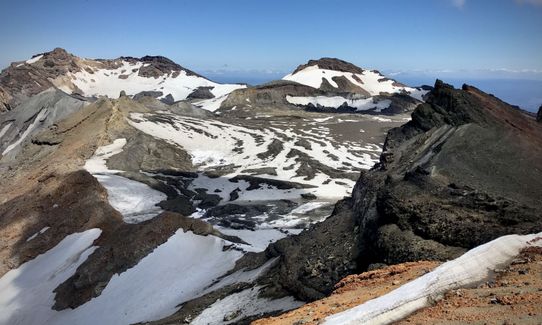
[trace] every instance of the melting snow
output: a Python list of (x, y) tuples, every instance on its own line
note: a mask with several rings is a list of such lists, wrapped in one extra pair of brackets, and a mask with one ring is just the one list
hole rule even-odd
[(115, 174), (122, 172), (117, 170), (109, 170), (106, 164), (106, 160), (116, 154), (120, 153), (126, 143), (126, 139), (121, 138), (116, 140), (111, 144), (104, 146), (98, 148), (95, 153), (90, 159), (86, 161), (84, 168), (94, 176), (107, 191), (108, 195), (108, 200), (111, 206), (123, 215), (123, 220), (127, 223), (139, 223), (153, 218), (163, 211), (155, 205), (168, 197), (165, 194), (153, 189), (147, 185)]
[(420, 97), (428, 91), (422, 91), (422, 90), (410, 87), (394, 85), (394, 81), (390, 79), (384, 80), (385, 77), (379, 73), (373, 71), (365, 70), (360, 74), (324, 69), (319, 68), (317, 65), (314, 65), (292, 74), (285, 76), (282, 80), (288, 80), (300, 83), (315, 88), (320, 88), (323, 78), (327, 80), (333, 87), (338, 88), (337, 83), (331, 78), (336, 77), (344, 77), (353, 84), (369, 92), (371, 96), (379, 95), (381, 93), (396, 93), (404, 91), (411, 94), (416, 98), (422, 98)]
[(506, 263), (519, 254), (522, 249), (529, 246), (542, 246), (542, 233), (529, 235), (510, 235), (501, 237), (471, 250), (458, 258), (443, 264), (431, 272), (398, 288), (387, 294), (340, 313), (327, 317), (324, 324), (331, 325), (380, 324), (388, 324), (398, 320), (421, 308), (428, 306), (430, 302), (450, 290), (475, 284), (487, 278), (490, 272)]
[[(243, 191), (239, 200), (254, 200), (278, 198), (298, 198), (303, 193), (312, 193), (323, 198), (341, 198), (349, 194), (354, 184), (350, 179), (336, 179), (328, 181), (330, 177), (326, 174), (318, 172), (310, 179), (304, 176), (299, 176), (296, 172), (301, 166), (297, 156), (288, 155), (292, 148), (333, 169), (340, 169), (356, 173), (361, 169), (370, 169), (378, 159), (379, 146), (370, 145), (363, 146), (350, 142), (336, 141), (330, 136), (328, 128), (317, 128), (310, 131), (294, 129), (281, 129), (272, 127), (252, 128), (218, 121), (171, 115), (167, 115), (167, 123), (148, 120), (144, 114), (132, 113), (130, 124), (145, 133), (181, 146), (192, 156), (192, 162), (201, 169), (219, 166), (231, 165), (235, 166), (232, 172), (220, 178), (210, 178), (200, 175), (192, 184), (193, 188), (221, 189), (220, 195), (224, 198), (233, 190), (238, 187)], [(244, 191), (248, 186), (247, 182), (232, 183), (227, 179), (244, 173), (246, 169), (274, 168), (277, 175), (257, 174), (259, 176), (271, 179), (290, 181), (313, 186), (313, 188), (280, 190), (270, 186), (248, 191)], [(274, 140), (281, 140), (283, 149), (275, 155), (267, 158), (263, 157)], [(302, 139), (310, 143), (310, 148), (296, 143)]]
[(345, 104), (350, 107), (354, 108), (358, 111), (375, 110), (373, 111), (380, 112), (391, 105), (391, 100), (387, 99), (383, 100), (376, 100), (371, 97), (364, 99), (348, 99), (340, 96), (326, 97), (328, 96), (305, 97), (299, 97), (287, 96), (286, 98), (289, 103), (296, 105), (301, 105), (306, 106), (310, 104), (316, 107), (320, 106), (328, 108), (333, 108), (337, 109)]
[(27, 64), (32, 64), (40, 60), (43, 56), (44, 55), (39, 55), (26, 61)]
[(97, 247), (91, 245), (101, 234), (101, 229), (91, 229), (81, 233), (75, 233), (65, 237), (60, 243), (45, 253), (7, 273), (0, 280), (0, 324), (22, 324), (29, 325), (46, 324), (50, 318), (57, 313), (52, 308), (54, 301), (54, 289), (74, 274), (78, 266), (84, 262), (87, 258)]
[(163, 211), (155, 205), (168, 197), (164, 194), (149, 187), (148, 185), (116, 175), (101, 175), (94, 175), (101, 184), (106, 188), (108, 195), (108, 200), (111, 206), (122, 214), (124, 222), (129, 223), (139, 223), (153, 218)]
[(259, 292), (261, 287), (257, 286), (231, 295), (223, 299), (217, 301), (203, 312), (190, 323), (193, 325), (221, 324), (231, 324), (249, 316), (259, 315), (275, 311), (284, 311), (299, 307), (303, 304), (291, 297), (287, 297), (273, 300), (259, 297)]
[[(119, 68), (113, 69), (95, 69), (92, 74), (84, 69), (71, 75), (73, 84), (81, 90), (85, 96), (98, 96), (105, 95), (111, 98), (118, 98), (121, 91), (125, 91), (127, 95), (134, 95), (143, 91), (160, 91), (164, 94), (160, 98), (164, 97), (171, 93), (175, 101), (186, 99), (189, 94), (199, 87), (212, 87), (211, 92), (215, 97), (220, 97), (226, 95), (236, 89), (245, 88), (245, 85), (229, 84), (219, 84), (195, 75), (188, 75), (184, 70), (180, 72), (178, 76), (173, 77), (173, 71), (157, 78), (139, 76), (139, 69), (145, 65), (141, 62), (133, 63), (124, 60)], [(70, 93), (70, 89), (62, 89), (64, 90)]]

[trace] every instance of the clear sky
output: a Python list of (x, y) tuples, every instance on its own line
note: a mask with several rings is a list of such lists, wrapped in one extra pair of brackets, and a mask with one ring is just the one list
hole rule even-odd
[(288, 71), (311, 58), (327, 56), (338, 57), (365, 67), (389, 71), (420, 70), (467, 70), (492, 69), (542, 71), (542, 0), (376, 0), (372, 1), (320, 0), (287, 0), (259, 1), (255, 0), (177, 1), (50, 0), (46, 1), (0, 0), (0, 66), (5, 67), (12, 61), (23, 59), (58, 46), (83, 57), (115, 58), (122, 55), (141, 56), (147, 54), (159, 54), (169, 57), (182, 65), (199, 71), (224, 69), (229, 70), (255, 70)]

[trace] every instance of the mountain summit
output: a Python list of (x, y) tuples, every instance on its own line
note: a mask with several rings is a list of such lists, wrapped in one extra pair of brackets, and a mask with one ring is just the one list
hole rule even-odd
[(423, 96), (427, 91), (423, 89), (408, 87), (398, 82), (383, 75), (378, 70), (369, 70), (363, 69), (351, 63), (334, 58), (324, 58), (317, 60), (310, 60), (307, 64), (301, 65), (291, 74), (287, 75), (282, 79), (293, 81), (326, 91), (349, 92), (363, 95), (368, 97), (379, 95), (387, 95), (397, 93), (407, 94), (421, 101)]
[(367, 70), (345, 61), (334, 58), (320, 58), (299, 66), (295, 70), (278, 81), (232, 92), (224, 102), (221, 108), (223, 112), (229, 112), (234, 106), (237, 110), (235, 114), (251, 113), (255, 109), (267, 109), (271, 107), (286, 109), (302, 109), (310, 111), (346, 113), (382, 114), (393, 115), (411, 111), (424, 100), (424, 95), (429, 91), (430, 87), (416, 88), (406, 86), (383, 75), (378, 70)]
[(194, 72), (181, 66), (169, 59), (161, 56), (145, 56), (141, 58), (127, 57), (122, 57), (115, 59), (86, 59), (75, 56), (60, 48), (56, 48), (52, 51), (36, 55), (28, 60), (13, 63), (0, 74), (0, 111), (10, 110), (26, 99), (51, 87), (55, 87), (69, 94), (77, 94), (87, 97), (107, 96), (111, 98), (118, 98), (122, 91), (131, 96), (143, 95), (155, 97), (171, 103), (191, 97), (195, 99), (202, 89), (206, 90), (205, 99), (223, 96), (235, 89), (246, 87), (242, 85), (226, 85), (213, 82)]

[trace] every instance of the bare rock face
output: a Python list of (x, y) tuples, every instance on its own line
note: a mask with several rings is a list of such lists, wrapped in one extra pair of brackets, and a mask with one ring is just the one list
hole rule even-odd
[(2, 113), (11, 110), (11, 106), (9, 103), (11, 99), (11, 97), (7, 91), (3, 89), (4, 88), (0, 86), (0, 113)]
[[(245, 106), (249, 106), (249, 108), (258, 107), (268, 107), (273, 106), (277, 108), (295, 108), (287, 102), (286, 97), (289, 96), (303, 96), (322, 95), (324, 92), (311, 87), (288, 81), (276, 81), (262, 85), (233, 91), (221, 105), (221, 111), (228, 112), (235, 106), (238, 108)], [(253, 112), (253, 108), (248, 110)]]
[(45, 90), (55, 85), (50, 81), (71, 72), (76, 72), (81, 70), (76, 63), (76, 57), (66, 52), (64, 49), (57, 48), (52, 51), (34, 56), (34, 58), (42, 56), (39, 60), (30, 64), (23, 62), (12, 63), (10, 67), (7, 68), (0, 73), (0, 111), (15, 107), (26, 99)]
[(193, 91), (187, 98), (188, 99), (210, 99), (216, 97), (212, 94), (211, 90), (214, 88), (212, 87), (199, 87)]
[(139, 71), (139, 75), (143, 77), (148, 77), (157, 78), (165, 74), (168, 74), (172, 72), (177, 75), (182, 71), (185, 71), (187, 75), (192, 76), (201, 76), (194, 72), (181, 66), (173, 61), (165, 57), (161, 56), (145, 56), (140, 58), (126, 57), (122, 57), (119, 59), (125, 59), (128, 61), (140, 62), (149, 63), (148, 65), (144, 65)]
[(260, 259), (280, 256), (280, 262), (265, 276), (268, 294), (279, 296), (289, 293), (301, 299), (314, 300), (330, 293), (338, 279), (348, 273), (364, 271), (372, 264), (393, 264), (424, 259), (445, 260), (457, 257), (465, 251), (503, 235), (536, 233), (542, 230), (542, 207), (539, 203), (542, 192), (542, 126), (526, 113), (470, 86), (464, 86), (460, 91), (438, 80), (424, 105), (420, 104), (412, 114), (412, 120), (403, 126), (389, 131), (380, 163), (359, 178), (351, 199), (338, 204), (332, 216), (299, 235), (281, 240), (271, 245)]
[[(389, 130), (380, 165), (360, 179), (353, 194), (354, 202), (354, 213), (364, 222), (373, 222), (380, 232), (369, 231), (366, 235), (372, 242), (378, 243), (379, 262), (394, 263), (416, 259), (424, 251), (421, 247), (410, 252), (399, 252), (395, 249), (394, 238), (403, 237), (404, 241), (402, 247), (415, 247), (420, 240), (429, 240), (446, 246), (437, 250), (434, 256), (445, 256), (443, 252), (472, 248), (500, 236), (512, 233), (524, 234), (538, 232), (542, 229), (541, 208), (537, 202), (542, 195), (542, 171), (536, 167), (542, 159), (542, 129), (528, 114), (470, 86), (464, 86), (460, 91), (438, 80), (426, 103), (419, 106), (412, 115), (412, 120), (400, 128)], [(373, 194), (363, 190), (364, 183), (378, 184)], [(396, 236), (390, 236), (390, 225), (394, 225), (393, 232)], [(383, 238), (382, 234), (388, 234), (389, 239)]]
[(542, 122), (542, 104), (539, 108), (537, 115), (537, 122)]
[(363, 69), (351, 63), (335, 58), (322, 58), (317, 60), (309, 60), (308, 64), (299, 65), (294, 72), (294, 74), (308, 67), (317, 65), (319, 68), (344, 72), (359, 73), (363, 73)]

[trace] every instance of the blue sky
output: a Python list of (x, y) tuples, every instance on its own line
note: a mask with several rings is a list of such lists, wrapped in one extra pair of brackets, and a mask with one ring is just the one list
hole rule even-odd
[(12, 61), (24, 59), (35, 53), (46, 51), (58, 46), (80, 56), (110, 58), (126, 55), (162, 54), (188, 67), (199, 70), (264, 70), (287, 71), (311, 58), (327, 56), (339, 57), (362, 66), (390, 71), (417, 70), (475, 70), (479, 69), (542, 70), (542, 1), (492, 0), (417, 0), (342, 1), (338, 0), (280, 1), (230, 0), (202, 1), (87, 1), (69, 0), (31, 1), (25, 0), (11, 1), (1, 0), (0, 11), (0, 66), (5, 67)]
[(34, 54), (61, 47), (79, 56), (95, 58), (114, 58), (120, 56), (164, 55), (184, 66), (218, 79), (239, 78), (272, 79), (292, 70), (309, 59), (327, 56), (341, 58), (367, 68), (375, 68), (397, 77), (429, 79), (434, 77), (476, 79), (482, 78), (542, 80), (542, 0), (381, 0), (369, 1), (325, 0), (283, 0), (267, 1), (245, 0), (187, 1), (124, 1), (86, 0), (12, 1), (0, 0), (0, 67), (5, 68), (10, 62), (28, 58)]

